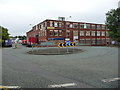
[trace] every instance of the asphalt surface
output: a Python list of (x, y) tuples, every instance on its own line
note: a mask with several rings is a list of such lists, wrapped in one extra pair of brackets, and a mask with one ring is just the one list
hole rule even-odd
[[(118, 81), (106, 82), (101, 81), (104, 79), (118, 78), (118, 48), (114, 47), (76, 47), (85, 50), (84, 52), (80, 53), (73, 54), (67, 55), (32, 55), (25, 53), (31, 50), (32, 48), (21, 47), (18, 49), (8, 48), (4, 48), (2, 51), (2, 85), (7, 86), (19, 86), (23, 88), (49, 88), (49, 85), (62, 84), (70, 83), (74, 83), (77, 85), (68, 87), (70, 88), (117, 88), (118, 86)], [(65, 87), (65, 88), (69, 88), (67, 87)]]

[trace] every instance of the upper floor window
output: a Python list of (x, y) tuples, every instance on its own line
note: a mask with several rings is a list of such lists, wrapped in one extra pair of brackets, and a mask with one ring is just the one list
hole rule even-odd
[(84, 31), (80, 31), (80, 36), (84, 36)]
[(95, 36), (95, 31), (92, 31), (92, 36)]
[(86, 36), (90, 36), (90, 31), (86, 31)]
[(62, 30), (59, 30), (59, 36), (62, 36)]
[(95, 25), (92, 25), (92, 29), (96, 29)]
[(59, 27), (62, 27), (62, 22), (59, 22)]
[(106, 32), (106, 36), (109, 36), (109, 34), (110, 33)]
[(58, 22), (54, 22), (54, 27), (58, 27)]
[(73, 28), (78, 28), (78, 24), (76, 22), (74, 25), (73, 23)]
[(74, 25), (70, 24), (70, 28), (73, 28), (73, 26)]
[(53, 30), (50, 30), (49, 33), (50, 36), (53, 36)]
[(105, 30), (105, 25), (102, 25), (102, 30)]
[(58, 36), (58, 30), (54, 30), (54, 36)]
[(103, 30), (101, 33), (101, 36), (105, 36), (105, 32)]
[(97, 31), (97, 36), (100, 36), (100, 31)]
[(97, 29), (100, 30), (101, 29), (100, 25), (97, 25)]
[(84, 28), (84, 24), (80, 24), (80, 28), (84, 29), (82, 28)]
[(66, 36), (70, 36), (70, 30), (66, 30)]
[(88, 30), (89, 28), (90, 30), (90, 24), (86, 24)]
[(50, 27), (53, 27), (53, 23), (54, 22), (50, 21)]

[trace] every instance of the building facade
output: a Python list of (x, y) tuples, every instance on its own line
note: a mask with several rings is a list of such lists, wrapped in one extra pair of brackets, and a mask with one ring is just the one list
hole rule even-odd
[(36, 43), (39, 43), (49, 41), (53, 41), (57, 43), (59, 42), (63, 42), (67, 40), (70, 40), (68, 41), (79, 43), (79, 45), (83, 45), (96, 46), (100, 45), (100, 46), (108, 44), (110, 41), (108, 33), (109, 29), (108, 30), (104, 24), (98, 24), (82, 22), (75, 22), (60, 20), (48, 20), (48, 19), (40, 23), (33, 27), (30, 31), (25, 34), (27, 34), (27, 41), (29, 42), (28, 40), (31, 36), (32, 37), (36, 38)]

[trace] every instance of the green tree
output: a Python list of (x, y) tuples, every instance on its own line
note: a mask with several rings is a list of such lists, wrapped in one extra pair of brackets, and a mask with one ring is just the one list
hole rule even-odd
[(107, 12), (106, 17), (106, 25), (109, 30), (110, 28), (109, 35), (112, 40), (118, 41), (116, 42), (120, 43), (120, 8), (116, 8), (118, 9), (113, 9)]
[(5, 40), (10, 39), (8, 31), (8, 29), (1, 26), (0, 27), (0, 43), (1, 45), (1, 42), (4, 47)]
[(24, 35), (22, 36), (15, 36), (15, 37), (20, 39), (21, 40), (25, 40), (26, 38), (26, 36)]

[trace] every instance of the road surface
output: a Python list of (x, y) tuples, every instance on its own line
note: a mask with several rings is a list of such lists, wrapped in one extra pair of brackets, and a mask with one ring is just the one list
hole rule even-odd
[(30, 48), (23, 47), (19, 49), (8, 48), (4, 48), (2, 51), (2, 68), (3, 66), (2, 73), (2, 85), (5, 86), (19, 86), (23, 88), (48, 88), (53, 87), (76, 88), (117, 88), (118, 86), (118, 79), (119, 81), (118, 72), (118, 48), (114, 47), (86, 47), (82, 46), (84, 47), (77, 47), (85, 50), (84, 52), (75, 54), (65, 55), (32, 55), (25, 53), (30, 50), (32, 49)]

